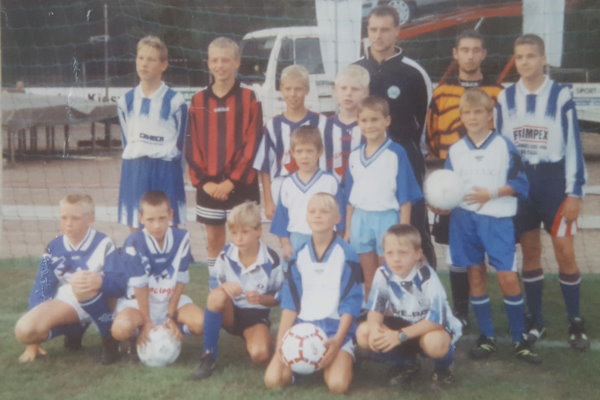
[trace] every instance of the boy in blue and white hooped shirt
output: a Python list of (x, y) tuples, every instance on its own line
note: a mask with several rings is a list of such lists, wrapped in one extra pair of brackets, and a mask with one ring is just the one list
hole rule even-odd
[(436, 272), (423, 261), (420, 232), (415, 228), (405, 223), (391, 226), (382, 237), (384, 251), (385, 263), (377, 269), (369, 296), (367, 320), (360, 324), (357, 331), (357, 342), (360, 347), (371, 351), (374, 358), (393, 363), (400, 370), (390, 381), (390, 385), (405, 387), (409, 386), (414, 376), (420, 369), (416, 358), (418, 353), (434, 360), (433, 382), (445, 386), (454, 382), (450, 368), (454, 359), (454, 345), (461, 335), (462, 325), (452, 312), (443, 286)]
[(168, 66), (168, 51), (163, 41), (154, 36), (148, 36), (141, 39), (137, 44), (136, 71), (140, 80), (140, 84), (120, 98), (117, 104), (119, 119), (122, 131), (123, 153), (118, 208), (118, 218), (119, 222), (132, 228), (140, 228), (138, 204), (143, 194), (152, 190), (161, 190), (168, 195), (174, 213), (173, 224), (178, 225), (185, 222), (185, 197), (183, 177), (182, 152), (187, 125), (188, 109), (182, 95), (167, 86), (161, 79)]
[(227, 225), (232, 241), (226, 244), (216, 261), (209, 280), (210, 292), (207, 299), (204, 321), (204, 331), (203, 354), (199, 365), (193, 373), (193, 379), (203, 379), (209, 377), (216, 366), (219, 334), (222, 327), (231, 334), (242, 336), (245, 341), (246, 349), (252, 362), (258, 364), (268, 361), (271, 354), (270, 309), (279, 304), (277, 296), (283, 282), (283, 271), (278, 254), (260, 240), (262, 232), (260, 207), (254, 202), (245, 202), (233, 208), (228, 216)]
[(307, 207), (307, 220), (312, 232), (311, 239), (295, 251), (290, 261), (281, 293), (281, 316), (276, 343), (276, 351), (265, 373), (264, 381), (268, 388), (284, 387), (292, 383), (293, 377), (290, 367), (281, 360), (281, 347), (284, 334), (294, 323), (309, 322), (321, 327), (329, 337), (326, 343), (326, 351), (319, 366), (323, 371), (323, 378), (329, 390), (335, 393), (345, 393), (349, 388), (353, 376), (354, 334), (363, 296), (362, 276), (357, 256), (350, 246), (333, 229), (340, 221), (339, 207), (334, 196), (326, 193), (319, 193), (312, 196)]

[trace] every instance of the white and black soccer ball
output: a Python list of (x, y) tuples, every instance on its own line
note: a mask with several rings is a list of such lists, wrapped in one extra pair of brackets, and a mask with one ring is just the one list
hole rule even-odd
[(324, 331), (315, 325), (310, 323), (301, 323), (293, 326), (285, 333), (282, 343), (281, 350), (283, 361), (296, 373), (306, 375), (310, 374), (318, 370), (326, 350), (325, 344), (327, 337)]
[(173, 363), (178, 357), (181, 351), (181, 341), (176, 338), (172, 333), (170, 329), (163, 325), (161, 325), (152, 329), (148, 335), (148, 341), (143, 344), (137, 343), (137, 352), (140, 360), (144, 365), (152, 367), (162, 367)]
[(446, 169), (440, 169), (429, 174), (424, 184), (424, 193), (427, 203), (432, 206), (441, 210), (452, 210), (461, 204), (465, 195), (461, 178), (456, 172)]

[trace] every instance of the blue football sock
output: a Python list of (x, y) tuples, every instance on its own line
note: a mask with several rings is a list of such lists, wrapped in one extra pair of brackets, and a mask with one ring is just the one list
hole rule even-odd
[(210, 350), (213, 359), (216, 359), (219, 336), (222, 324), (222, 313), (206, 309), (204, 316), (204, 336), (203, 351)]
[(522, 341), (522, 336), (525, 330), (524, 311), (524, 302), (523, 295), (520, 294), (515, 296), (504, 296), (504, 305), (508, 318), (510, 330), (513, 342), (516, 343)]
[(83, 334), (87, 328), (87, 325), (83, 325), (80, 323), (72, 323), (74, 324), (69, 324), (57, 326), (51, 329), (48, 333), (47, 340), (63, 335), (72, 336), (79, 336)]
[(454, 346), (450, 345), (448, 353), (443, 357), (444, 358), (434, 360), (434, 370), (437, 371), (442, 371), (446, 370), (453, 364), (454, 358)]
[(580, 294), (581, 278), (580, 273), (572, 274), (564, 274), (560, 273), (559, 278), (560, 286), (567, 313), (569, 318), (580, 317)]
[(101, 337), (109, 337), (113, 319), (113, 315), (109, 308), (106, 296), (101, 292), (92, 299), (79, 303), (83, 310), (87, 312), (96, 325), (99, 331)]
[(534, 320), (534, 327), (539, 328), (543, 327), (544, 323), (542, 311), (542, 298), (544, 282), (544, 275), (542, 269), (535, 269), (537, 270), (523, 271), (522, 278), (524, 286), (528, 310)]
[(482, 296), (471, 296), (470, 300), (472, 308), (477, 320), (481, 333), (485, 336), (489, 338), (495, 337), (492, 315), (490, 299), (488, 295)]

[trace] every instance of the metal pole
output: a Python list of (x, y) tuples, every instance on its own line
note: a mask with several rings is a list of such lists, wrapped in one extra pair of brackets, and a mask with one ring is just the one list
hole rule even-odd
[(109, 96), (108, 98), (109, 93), (108, 72), (108, 37), (109, 39), (108, 32), (108, 6), (106, 2), (104, 5), (104, 66), (105, 92), (104, 101), (108, 102)]

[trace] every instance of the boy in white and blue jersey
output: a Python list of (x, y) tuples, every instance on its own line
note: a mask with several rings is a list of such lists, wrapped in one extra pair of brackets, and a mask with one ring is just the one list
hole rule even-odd
[[(146, 341), (151, 330), (158, 325), (163, 325), (170, 329), (175, 337), (180, 338), (182, 333), (198, 335), (202, 334), (203, 312), (198, 306), (194, 305), (189, 297), (183, 294), (185, 287), (189, 280), (188, 264), (192, 261), (189, 232), (170, 226), (173, 215), (167, 195), (160, 191), (149, 191), (140, 200), (140, 221), (144, 228), (129, 235), (125, 241), (122, 250), (121, 263), (129, 274), (127, 294), (118, 300), (111, 334), (118, 340), (134, 340), (139, 332), (138, 344)], [(181, 331), (177, 324), (182, 324)]]
[(351, 384), (353, 372), (352, 368), (354, 352), (354, 334), (363, 296), (362, 278), (357, 256), (350, 246), (333, 229), (340, 221), (339, 207), (333, 195), (320, 193), (313, 196), (308, 203), (307, 218), (312, 231), (311, 239), (295, 252), (290, 262), (281, 292), (281, 318), (276, 341), (276, 351), (265, 373), (264, 381), (267, 387), (272, 388), (288, 386), (292, 381), (292, 372), (289, 366), (281, 360), (281, 345), (285, 332), (296, 323), (307, 322), (313, 323), (323, 329), (328, 337), (325, 354), (319, 366), (323, 371), (324, 380), (329, 390), (335, 393), (345, 393)]
[(500, 288), (504, 296), (504, 305), (508, 318), (515, 356), (524, 361), (538, 365), (542, 359), (531, 350), (531, 345), (525, 332), (524, 319), (524, 301), (515, 262), (515, 239), (513, 219), (517, 209), (517, 197), (527, 198), (528, 184), (518, 152), (509, 140), (489, 128), (493, 116), (494, 100), (480, 88), (470, 88), (461, 97), (459, 108), (462, 122), (468, 134), (450, 147), (445, 167), (456, 172), (461, 179), (465, 195), (462, 204), (451, 212), (449, 238), (450, 254), (455, 265), (468, 268), (470, 292), (470, 301), (482, 335), (468, 354), (474, 359), (482, 359), (491, 355), (496, 349), (496, 343), (490, 299), (486, 289), (487, 274), (485, 259), (487, 254), (490, 266), (495, 269)]
[(516, 229), (523, 253), (523, 278), (529, 311), (528, 328), (531, 335), (540, 338), (545, 331), (542, 309), (543, 273), (541, 258), (540, 227), (541, 223), (550, 235), (559, 267), (559, 281), (569, 321), (569, 342), (572, 348), (583, 351), (589, 348), (589, 340), (586, 336), (579, 306), (580, 298), (581, 275), (576, 262), (574, 247), (574, 236), (577, 231), (577, 223), (587, 177), (576, 110), (570, 88), (550, 80), (544, 73), (546, 62), (544, 41), (536, 35), (526, 34), (517, 39), (514, 46), (515, 65), (520, 76), (519, 82), (506, 88), (499, 96), (495, 123), (498, 130), (513, 142), (521, 154), (531, 187), (529, 198), (519, 202)]
[(311, 230), (307, 221), (307, 205), (310, 198), (317, 193), (328, 193), (335, 196), (339, 196), (338, 183), (335, 177), (319, 168), (318, 163), (323, 151), (322, 140), (318, 128), (307, 126), (302, 126), (292, 133), (290, 153), (298, 166), (298, 171), (287, 177), (282, 182), (279, 194), (279, 198), (271, 226), (271, 232), (280, 238), (284, 260), (288, 260), (293, 252), (311, 238)]
[(363, 141), (357, 119), (358, 108), (361, 101), (369, 95), (369, 72), (359, 65), (350, 65), (339, 72), (335, 82), (333, 93), (338, 105), (338, 112), (328, 120), (324, 133), (324, 148), (327, 170), (335, 176), (342, 185), (347, 168), (348, 161), (351, 151), (358, 147)]
[[(279, 192), (283, 178), (292, 174), (297, 171), (298, 167), (291, 154), (291, 134), (298, 128), (306, 125), (319, 128), (319, 131), (323, 134), (327, 120), (325, 116), (308, 110), (305, 105), (305, 98), (309, 91), (309, 73), (305, 67), (300, 65), (292, 65), (282, 69), (280, 83), (280, 90), (286, 105), (285, 111), (281, 114), (274, 117), (266, 123), (263, 135), (256, 154), (253, 166), (259, 173), (263, 191), (263, 205), (267, 219), (273, 218), (279, 196)], [(325, 170), (326, 166), (325, 156), (321, 155), (319, 162), (321, 169)]]
[(204, 317), (204, 340), (200, 364), (193, 373), (193, 379), (203, 379), (209, 377), (215, 369), (220, 329), (223, 328), (231, 334), (243, 336), (246, 344), (246, 349), (252, 362), (258, 364), (268, 361), (271, 354), (270, 308), (279, 304), (277, 296), (283, 282), (283, 272), (279, 257), (276, 252), (261, 241), (261, 215), (259, 206), (253, 202), (245, 202), (233, 208), (228, 216), (227, 226), (231, 237), (231, 242), (225, 246), (217, 259), (209, 280), (211, 290), (208, 296)]
[(417, 229), (409, 225), (401, 224), (389, 227), (382, 239), (384, 251), (385, 263), (377, 269), (367, 304), (367, 320), (361, 323), (357, 330), (357, 342), (360, 347), (371, 351), (374, 358), (390, 362), (400, 369), (399, 373), (390, 380), (391, 386), (408, 386), (419, 368), (416, 357), (419, 353), (434, 360), (435, 369), (432, 377), (434, 382), (441, 385), (452, 384), (453, 378), (450, 370), (454, 357), (454, 345), (462, 334), (462, 323), (453, 315), (444, 289), (435, 270), (423, 262), (423, 252), (421, 248), (421, 236)]
[(365, 283), (365, 294), (368, 295), (375, 271), (383, 261), (383, 251), (381, 245), (381, 236), (392, 225), (399, 223), (410, 223), (411, 209), (412, 203), (423, 198), (404, 148), (387, 137), (386, 131), (391, 122), (388, 103), (382, 98), (371, 96), (361, 102), (358, 114), (358, 123), (366, 142), (351, 153), (344, 186), (347, 199), (345, 236), (359, 255)]
[(165, 85), (161, 78), (168, 66), (168, 55), (166, 46), (158, 37), (148, 36), (139, 41), (137, 46), (136, 69), (141, 83), (118, 100), (118, 115), (121, 126), (123, 147), (121, 177), (119, 192), (118, 214), (119, 222), (132, 228), (140, 228), (138, 204), (143, 194), (152, 190), (162, 190), (168, 195), (174, 211), (173, 224), (178, 225), (185, 221), (185, 196), (183, 178), (182, 151), (187, 125), (187, 106), (182, 95)]
[(102, 338), (103, 349), (102, 364), (108, 364), (118, 360), (118, 344), (110, 335), (112, 315), (107, 302), (107, 297), (102, 293), (91, 296), (79, 295), (78, 291), (83, 285), (79, 277), (85, 272), (102, 274), (105, 269), (115, 267), (116, 250), (112, 240), (105, 235), (95, 231), (92, 227), (94, 220), (94, 203), (89, 195), (71, 194), (60, 200), (60, 227), (62, 234), (50, 242), (41, 262), (29, 299), (29, 311), (18, 320), (15, 329), (15, 335), (20, 342), (26, 345), (26, 349), (19, 359), (20, 363), (34, 361), (38, 355), (46, 355), (46, 351), (41, 347), (41, 343), (59, 335), (66, 334), (65, 347), (75, 350), (81, 348), (81, 337), (85, 329), (81, 324), (88, 324), (92, 321), (96, 324)]

